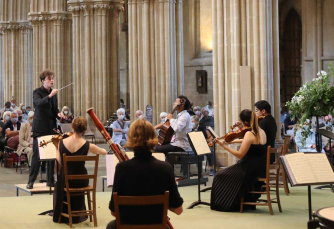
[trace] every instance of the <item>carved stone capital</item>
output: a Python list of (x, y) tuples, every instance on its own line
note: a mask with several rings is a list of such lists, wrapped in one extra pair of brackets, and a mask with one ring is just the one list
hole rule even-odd
[(32, 29), (32, 25), (28, 22), (11, 22), (7, 23), (2, 23), (0, 26), (0, 32), (4, 33), (7, 30), (28, 30)]

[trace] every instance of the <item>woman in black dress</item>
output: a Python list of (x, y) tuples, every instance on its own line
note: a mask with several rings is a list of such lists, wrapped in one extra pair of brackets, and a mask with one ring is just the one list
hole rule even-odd
[(241, 122), (245, 125), (251, 127), (251, 131), (246, 132), (243, 141), (236, 140), (231, 143), (241, 143), (240, 150), (238, 151), (227, 146), (225, 141), (217, 139), (215, 141), (221, 146), (239, 159), (238, 163), (234, 165), (216, 173), (213, 182), (211, 196), (211, 209), (219, 211), (238, 211), (240, 208), (240, 202), (241, 198), (245, 198), (245, 201), (256, 201), (256, 197), (252, 195), (246, 195), (256, 183), (256, 178), (265, 174), (266, 149), (267, 149), (265, 145), (267, 140), (265, 132), (258, 126), (258, 121), (255, 112), (245, 109), (239, 115)]
[[(107, 150), (100, 148), (95, 145), (88, 142), (82, 137), (87, 129), (87, 120), (83, 117), (76, 117), (72, 123), (73, 135), (65, 139), (60, 141), (58, 146), (57, 153), (57, 161), (59, 165), (58, 178), (57, 182), (55, 183), (54, 196), (54, 210), (53, 221), (58, 222), (59, 217), (61, 213), (68, 213), (68, 208), (66, 204), (63, 204), (63, 201), (66, 201), (66, 195), (64, 191), (65, 185), (65, 178), (63, 166), (63, 154), (66, 154), (66, 156), (84, 156), (91, 152), (95, 154), (107, 155)], [(68, 175), (74, 175), (87, 174), (87, 171), (85, 167), (85, 162), (68, 162)], [(85, 201), (85, 195), (82, 196), (75, 196), (71, 197), (71, 205), (72, 211), (86, 210)], [(88, 186), (90, 180), (69, 180), (69, 188), (82, 188)], [(73, 217), (73, 223), (79, 223), (85, 221), (87, 218), (87, 216), (83, 217)], [(63, 223), (68, 223), (68, 218), (64, 217), (61, 217)]]

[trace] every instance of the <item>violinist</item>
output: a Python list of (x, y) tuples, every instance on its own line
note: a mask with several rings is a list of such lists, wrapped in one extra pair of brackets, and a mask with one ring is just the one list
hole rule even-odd
[(213, 181), (211, 197), (211, 209), (219, 211), (238, 211), (240, 207), (240, 199), (243, 198), (248, 202), (255, 202), (260, 196), (246, 195), (254, 185), (257, 187), (256, 182), (257, 177), (265, 174), (266, 147), (265, 145), (267, 140), (265, 132), (259, 127), (257, 118), (255, 112), (245, 109), (239, 115), (241, 122), (244, 126), (248, 126), (251, 128), (245, 134), (241, 146), (239, 150), (235, 150), (229, 147), (224, 140), (215, 139), (215, 142), (222, 146), (226, 150), (236, 157), (240, 159), (237, 164), (220, 171), (216, 173)]
[[(175, 132), (175, 140), (173, 143), (162, 145), (157, 145), (155, 148), (155, 152), (161, 152), (165, 154), (169, 152), (177, 152), (192, 151), (188, 139), (187, 134), (192, 131), (192, 127), (193, 127), (189, 113), (187, 112), (190, 106), (190, 102), (186, 96), (180, 95), (175, 101), (173, 105), (173, 110), (174, 108), (178, 112), (176, 120), (171, 113), (167, 115), (167, 120), (169, 120), (172, 128)], [(163, 123), (156, 125), (155, 129), (160, 129), (163, 125)], [(185, 101), (181, 106), (181, 99)]]
[[(54, 73), (48, 70), (46, 70), (41, 73), (39, 77), (43, 86), (34, 90), (33, 93), (33, 102), (35, 110), (33, 123), (32, 127), (33, 137), (33, 152), (30, 170), (29, 179), (27, 186), (28, 189), (32, 189), (35, 181), (38, 174), (40, 165), (39, 156), (39, 150), (37, 138), (42, 136), (55, 134), (53, 130), (56, 128), (56, 119), (59, 119), (63, 116), (59, 113), (58, 106), (58, 102), (57, 97), (58, 89), (52, 89), (54, 82)], [(54, 163), (48, 162), (47, 181), (47, 186), (54, 185), (53, 177)]]
[(255, 111), (258, 117), (259, 116), (264, 116), (264, 118), (260, 123), (259, 121), (259, 126), (263, 129), (266, 134), (267, 138), (267, 141), (266, 146), (271, 146), (271, 148), (275, 148), (275, 142), (277, 129), (277, 125), (275, 120), (273, 116), (271, 114), (271, 106), (268, 102), (264, 100), (259, 100), (261, 101), (256, 102), (254, 106), (255, 106)]

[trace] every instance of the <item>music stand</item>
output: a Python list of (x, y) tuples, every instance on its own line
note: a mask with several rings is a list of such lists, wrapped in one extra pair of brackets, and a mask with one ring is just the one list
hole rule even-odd
[(201, 199), (200, 181), (202, 176), (202, 164), (200, 160), (200, 156), (204, 156), (204, 154), (212, 153), (208, 146), (206, 140), (202, 131), (198, 131), (196, 132), (191, 132), (187, 134), (189, 141), (191, 147), (194, 153), (197, 157), (198, 175), (198, 200), (192, 203), (187, 209), (191, 209), (199, 205), (205, 205), (210, 206), (210, 203), (204, 202)]

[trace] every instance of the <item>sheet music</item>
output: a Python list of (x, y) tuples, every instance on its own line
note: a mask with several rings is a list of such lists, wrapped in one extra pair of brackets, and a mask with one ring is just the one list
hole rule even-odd
[(288, 162), (287, 161), (286, 157), (284, 156), (282, 156), (282, 160), (285, 162), (283, 162), (285, 166), (287, 171), (288, 171), (288, 174), (287, 174), (291, 180), (292, 184), (290, 183), (292, 186), (297, 184), (296, 180), (294, 176), (290, 166)]
[(208, 145), (204, 136), (203, 132), (199, 131), (200, 132), (192, 132), (188, 133), (190, 140), (192, 143), (194, 147), (197, 154), (198, 155), (207, 154), (211, 153), (211, 151)]
[(313, 183), (317, 182), (312, 170), (311, 171), (310, 165), (308, 160), (305, 156), (304, 153), (296, 153), (287, 155), (286, 154), (286, 158), (289, 164), (295, 178), (298, 184), (307, 183)]
[[(42, 160), (46, 160), (51, 159), (49, 160), (56, 159), (56, 153), (57, 155), (56, 148), (53, 143), (50, 143), (42, 147), (39, 147), (39, 151), (40, 159)], [(38, 146), (42, 141), (45, 142), (50, 141), (51, 139), (54, 135), (49, 135), (45, 136), (37, 138), (38, 142)]]
[(334, 182), (334, 174), (332, 169), (330, 165), (326, 155), (321, 153), (316, 153), (318, 154), (305, 154), (306, 157), (317, 182)]

